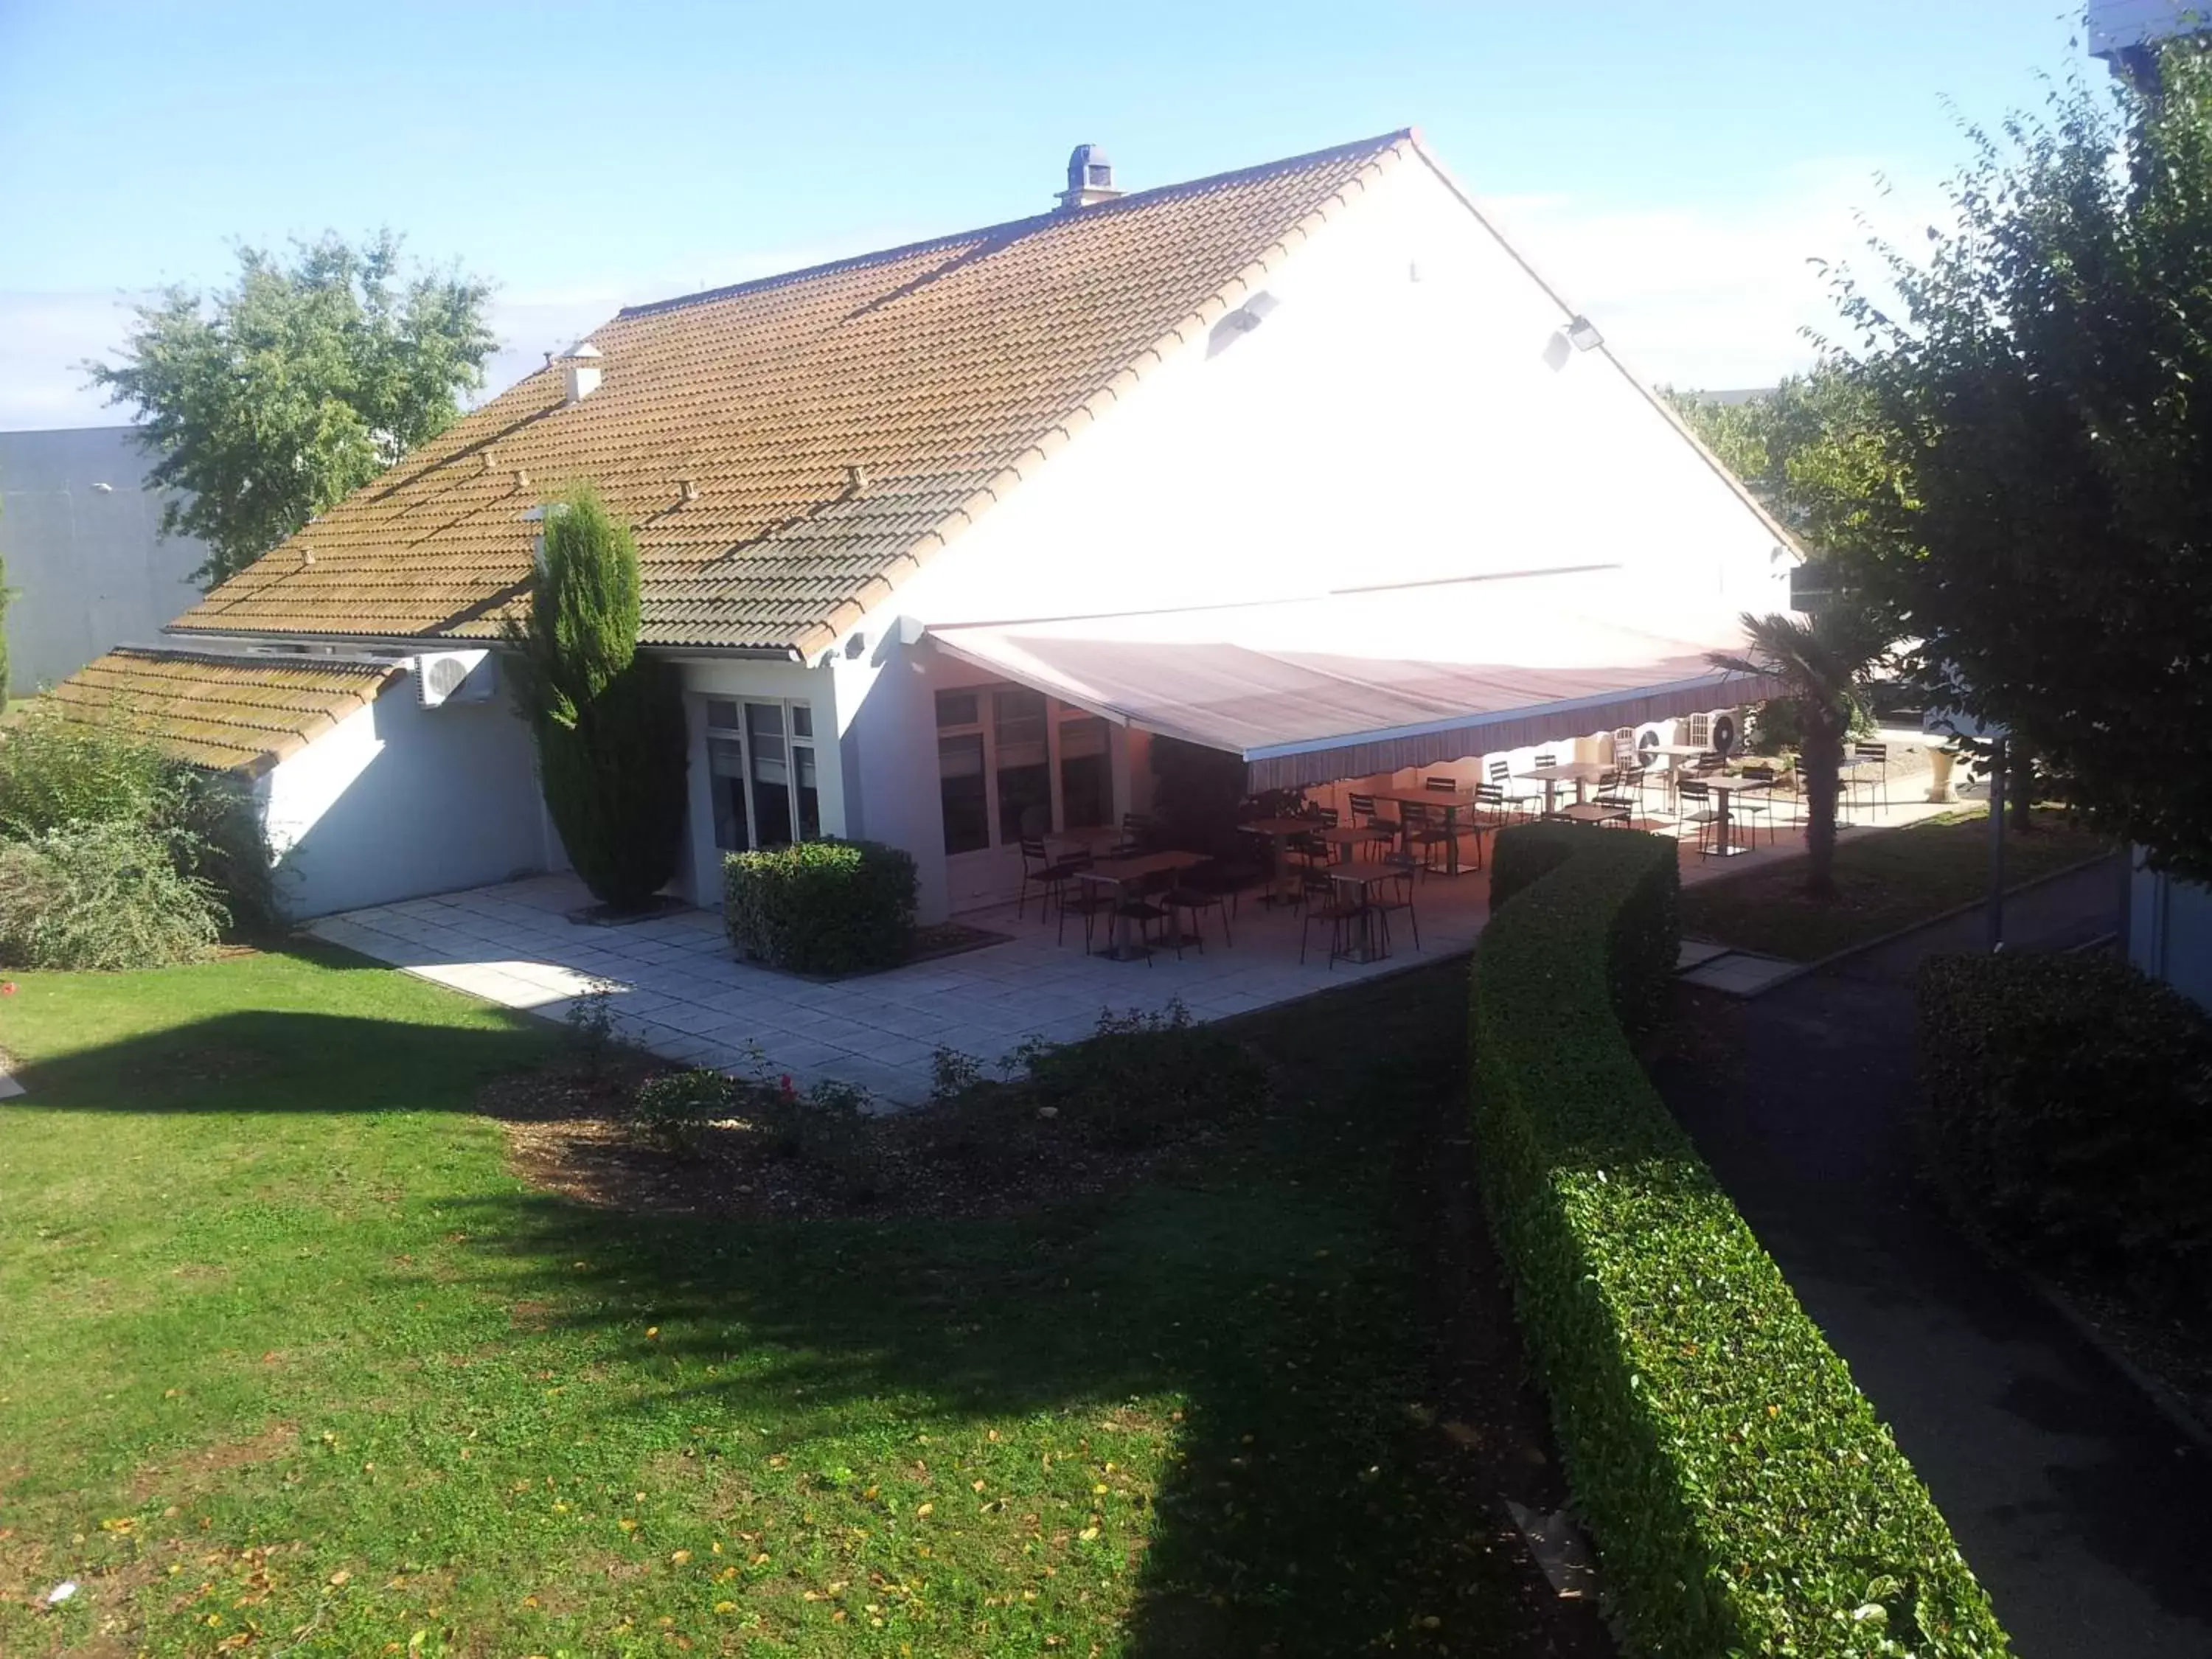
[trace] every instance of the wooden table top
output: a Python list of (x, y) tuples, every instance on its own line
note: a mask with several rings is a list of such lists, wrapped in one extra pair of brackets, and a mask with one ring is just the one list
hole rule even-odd
[(1350, 846), (1378, 840), (1395, 840), (1396, 832), (1392, 827), (1378, 824), (1358, 824), (1321, 830), (1321, 840), (1331, 844)]
[(1476, 798), (1472, 790), (1449, 792), (1433, 791), (1424, 788), (1387, 788), (1368, 792), (1374, 799), (1403, 804), (1435, 805), (1443, 807), (1470, 808), (1476, 804)]
[(1118, 884), (1159, 873), (1180, 871), (1209, 861), (1206, 854), (1181, 850), (1167, 850), (1129, 858), (1100, 861), (1077, 873), (1080, 878), (1106, 881)]
[(1604, 772), (1617, 769), (1600, 763), (1569, 762), (1548, 767), (1535, 768), (1513, 775), (1522, 780), (1541, 781), (1594, 781)]

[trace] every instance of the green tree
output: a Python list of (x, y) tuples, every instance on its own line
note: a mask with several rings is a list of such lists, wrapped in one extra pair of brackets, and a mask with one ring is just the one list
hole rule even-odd
[(1742, 653), (1713, 653), (1709, 660), (1725, 671), (1769, 677), (1783, 683), (1800, 720), (1799, 769), (1807, 806), (1808, 890), (1818, 897), (1832, 896), (1840, 769), (1844, 744), (1868, 679), (1887, 656), (1888, 630), (1882, 620), (1862, 606), (1844, 601), (1829, 604), (1808, 618), (1779, 614), (1742, 616), (1747, 646)]
[(289, 258), (241, 246), (237, 283), (211, 295), (175, 286), (139, 309), (120, 363), (86, 365), (111, 402), (136, 409), (144, 445), (155, 458), (148, 484), (185, 492), (163, 507), (162, 531), (199, 538), (210, 553), (194, 577), (210, 586), (235, 573), (448, 425), (459, 412), (459, 394), (483, 385), (484, 364), (497, 344), (484, 319), (489, 288), (455, 271), (402, 271), (400, 239), (386, 229), (358, 248), (333, 234), (295, 245)]
[(1867, 402), (1869, 430), (1901, 487), (1861, 498), (1867, 525), (1856, 550), (1869, 591), (1917, 644), (1912, 664), (1943, 699), (2012, 731), (2093, 822), (2149, 848), (2156, 862), (2196, 878), (2212, 876), (2212, 58), (2185, 46), (2162, 54), (2162, 94), (2062, 84), (2040, 115), (2014, 115), (1996, 135), (1969, 128), (1973, 158), (1949, 188), (1954, 227), (1931, 229), (1923, 251), (1878, 245), (1880, 288), (1841, 272), (1835, 289), (1853, 342), (1831, 362)]
[(671, 664), (637, 652), (641, 578), (635, 540), (589, 485), (577, 485), (547, 509), (541, 561), (526, 620), (509, 631), (520, 700), (534, 734), (547, 805), (577, 872), (598, 899), (618, 910), (642, 908), (675, 874), (681, 856), (687, 803), (687, 739), (678, 673)]

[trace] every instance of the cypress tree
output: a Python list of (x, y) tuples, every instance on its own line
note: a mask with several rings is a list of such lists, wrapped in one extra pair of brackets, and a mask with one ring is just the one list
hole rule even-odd
[(684, 839), (688, 757), (679, 674), (670, 664), (637, 653), (641, 579), (635, 541), (588, 484), (579, 484), (547, 513), (541, 561), (526, 623), (510, 632), (520, 701), (534, 736), (547, 805), (576, 872), (599, 901), (617, 909), (641, 908), (676, 874)]

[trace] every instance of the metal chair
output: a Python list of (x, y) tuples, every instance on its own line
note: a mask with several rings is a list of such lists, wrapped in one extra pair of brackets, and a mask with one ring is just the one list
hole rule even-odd
[(1375, 920), (1382, 930), (1382, 950), (1387, 955), (1389, 948), (1389, 915), (1401, 908), (1407, 914), (1412, 929), (1415, 951), (1421, 949), (1417, 914), (1413, 902), (1413, 882), (1415, 872), (1424, 867), (1411, 852), (1400, 852), (1389, 854), (1382, 861), (1393, 871), (1384, 892), (1369, 900), (1376, 913)]
[(1624, 828), (1632, 828), (1640, 802), (1626, 792), (1632, 786), (1626, 782), (1619, 769), (1601, 771), (1590, 804), (1615, 815), (1601, 821)]
[[(1219, 913), (1225, 946), (1234, 946), (1230, 925), (1230, 907), (1235, 894), (1197, 879), (1208, 866), (1200, 866), (1184, 872), (1169, 885), (1162, 899), (1171, 914), (1189, 915), (1189, 932), (1203, 956), (1202, 914), (1210, 909)], [(1176, 930), (1179, 939), (1182, 929), (1178, 925)]]
[(1158, 836), (1158, 824), (1149, 815), (1130, 812), (1124, 814), (1121, 823), (1121, 836), (1112, 850), (1112, 855), (1117, 857), (1133, 856), (1151, 849)]
[(1364, 902), (1345, 900), (1339, 892), (1337, 884), (1322, 871), (1309, 870), (1301, 872), (1299, 894), (1302, 911), (1300, 964), (1306, 960), (1311, 927), (1317, 922), (1326, 922), (1331, 929), (1328, 965), (1332, 970), (1336, 959), (1352, 957), (1353, 929), (1369, 916), (1368, 908)]
[(1444, 827), (1440, 818), (1431, 818), (1430, 807), (1425, 803), (1401, 802), (1401, 837), (1405, 854), (1412, 856), (1419, 848), (1418, 861), (1425, 873), (1434, 872), (1436, 849), (1454, 841), (1453, 833)]
[(1064, 889), (1077, 872), (1091, 862), (1088, 854), (1071, 855), (1055, 860), (1042, 837), (1024, 834), (1019, 841), (1022, 866), (1021, 886), (1018, 898), (1018, 920), (1024, 916), (1027, 894), (1033, 885), (1041, 889), (1040, 925), (1048, 919), (1051, 906), (1064, 895)]
[(1692, 777), (1684, 777), (1677, 785), (1678, 807), (1678, 835), (1680, 825), (1693, 825), (1698, 830), (1698, 850), (1702, 855), (1711, 851), (1710, 843), (1719, 821), (1718, 812), (1712, 806), (1711, 792), (1705, 783)]
[(1740, 775), (1747, 781), (1764, 781), (1769, 786), (1767, 793), (1738, 794), (1732, 805), (1732, 816), (1747, 821), (1751, 844), (1755, 845), (1757, 826), (1763, 821), (1765, 824), (1771, 846), (1775, 844), (1777, 835), (1777, 806), (1770, 793), (1778, 776), (1775, 768), (1767, 764), (1756, 764), (1741, 767)]
[(1521, 817), (1533, 817), (1543, 793), (1540, 785), (1527, 789), (1511, 774), (1509, 762), (1502, 757), (1490, 762), (1486, 769), (1488, 783), (1486, 787), (1496, 792)]
[(1066, 921), (1071, 913), (1082, 918), (1084, 926), (1084, 950), (1086, 956), (1091, 953), (1094, 926), (1097, 916), (1112, 913), (1119, 895), (1106, 884), (1078, 879), (1072, 882), (1073, 892), (1063, 890), (1059, 905), (1059, 923), (1055, 937), (1055, 945), (1064, 944)]
[(1890, 803), (1887, 790), (1888, 744), (1880, 742), (1861, 742), (1853, 744), (1850, 756), (1844, 764), (1849, 787), (1863, 788), (1866, 791), (1864, 804), (1871, 810), (1887, 811)]

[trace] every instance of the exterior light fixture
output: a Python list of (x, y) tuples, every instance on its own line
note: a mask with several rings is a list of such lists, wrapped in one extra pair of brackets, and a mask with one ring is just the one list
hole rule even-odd
[(1566, 325), (1564, 331), (1568, 341), (1577, 350), (1585, 352), (1596, 349), (1603, 343), (1603, 335), (1586, 316), (1577, 314)]

